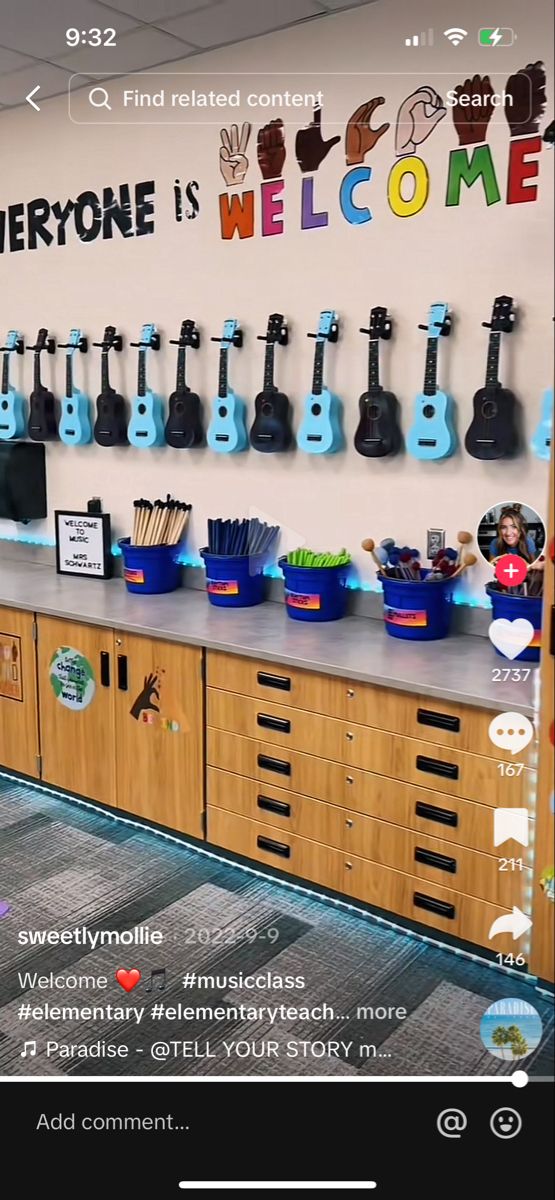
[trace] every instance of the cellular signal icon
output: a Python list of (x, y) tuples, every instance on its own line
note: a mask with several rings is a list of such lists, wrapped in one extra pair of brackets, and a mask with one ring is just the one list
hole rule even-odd
[(461, 28), (452, 28), (444, 32), (444, 36), (450, 41), (453, 46), (458, 46), (468, 34), (468, 32)]
[(428, 31), (413, 35), (411, 37), (405, 38), (405, 46), (408, 47), (429, 46), (433, 46), (434, 42), (434, 33), (433, 29), (429, 29)]

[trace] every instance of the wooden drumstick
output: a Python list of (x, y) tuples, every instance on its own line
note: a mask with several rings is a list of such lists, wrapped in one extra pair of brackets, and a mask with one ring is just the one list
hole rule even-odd
[(452, 575), (451, 578), (453, 580), (460, 576), (468, 567), (475, 565), (477, 561), (477, 557), (472, 553), (467, 555), (465, 559)]
[(463, 547), (470, 544), (472, 542), (473, 538), (472, 534), (467, 531), (458, 531), (457, 538), (459, 543), (457, 559), (457, 565), (461, 565), (462, 559)]
[(376, 542), (371, 538), (367, 538), (362, 541), (361, 545), (363, 549), (371, 554), (376, 565), (381, 573), (382, 571), (383, 573), (384, 565), (375, 553)]

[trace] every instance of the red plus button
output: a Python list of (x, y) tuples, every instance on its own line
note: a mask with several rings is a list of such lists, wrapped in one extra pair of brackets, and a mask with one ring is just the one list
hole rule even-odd
[(520, 584), (525, 580), (528, 570), (528, 565), (522, 557), (512, 554), (504, 554), (498, 561), (495, 566), (495, 576), (500, 583), (507, 587), (512, 587)]

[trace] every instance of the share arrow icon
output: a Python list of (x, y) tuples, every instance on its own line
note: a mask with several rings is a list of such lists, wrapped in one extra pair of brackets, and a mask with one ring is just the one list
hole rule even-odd
[(488, 936), (488, 940), (491, 940), (498, 935), (502, 933), (511, 933), (514, 941), (520, 937), (532, 927), (532, 921), (518, 907), (514, 906), (511, 914), (504, 915), (496, 919), (491, 925)]

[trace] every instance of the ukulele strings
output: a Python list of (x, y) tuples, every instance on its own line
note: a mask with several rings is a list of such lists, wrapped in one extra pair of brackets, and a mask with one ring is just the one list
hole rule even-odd
[(172, 499), (168, 493), (166, 500), (157, 499), (153, 502), (142, 498), (134, 501), (134, 523), (131, 544), (135, 546), (147, 546), (178, 545), (184, 538), (192, 505)]

